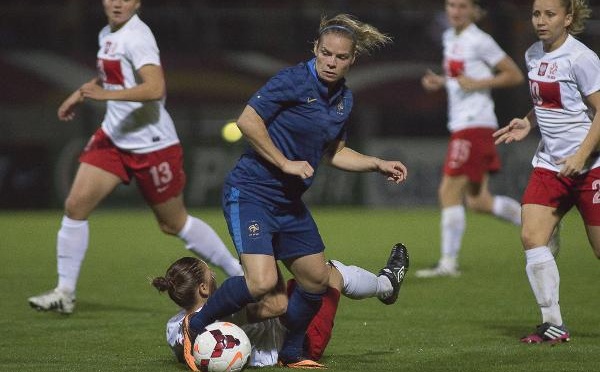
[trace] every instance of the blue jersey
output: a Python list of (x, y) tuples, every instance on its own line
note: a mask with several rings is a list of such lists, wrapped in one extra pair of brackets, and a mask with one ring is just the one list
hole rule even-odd
[[(274, 144), (287, 159), (307, 161), (315, 170), (315, 176), (319, 164), (326, 151), (333, 143), (346, 138), (346, 126), (353, 102), (352, 92), (345, 86), (343, 79), (330, 94), (327, 85), (319, 80), (315, 68), (315, 59), (281, 70), (247, 102), (265, 122), (269, 134)], [(314, 176), (304, 180), (298, 176), (288, 175), (261, 157), (253, 148), (248, 148), (226, 179), (226, 184), (239, 190), (248, 197), (278, 205), (296, 203), (313, 182)]]

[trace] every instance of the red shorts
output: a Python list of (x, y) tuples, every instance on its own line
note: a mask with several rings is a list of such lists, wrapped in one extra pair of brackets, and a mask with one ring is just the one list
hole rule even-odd
[(479, 183), (482, 181), (485, 174), (495, 172), (499, 170), (501, 166), (492, 135), (494, 130), (490, 128), (472, 128), (462, 130), (452, 133), (448, 147), (444, 167), (444, 174), (448, 176), (455, 176), (466, 175), (471, 182)]
[(79, 158), (80, 162), (89, 164), (116, 175), (126, 184), (130, 184), (131, 178), (135, 178), (138, 187), (145, 200), (152, 205), (161, 203), (179, 195), (183, 190), (186, 178), (183, 169), (183, 153), (181, 145), (177, 144), (158, 151), (141, 154), (133, 153), (122, 150), (115, 146), (111, 140), (102, 129), (98, 129), (89, 141)]
[(522, 204), (536, 204), (556, 208), (561, 212), (565, 213), (575, 205), (578, 209), (586, 225), (593, 226), (600, 226), (600, 168), (591, 169), (588, 173), (575, 177), (557, 177), (557, 172), (552, 171), (542, 168), (535, 168), (532, 173), (522, 199)]

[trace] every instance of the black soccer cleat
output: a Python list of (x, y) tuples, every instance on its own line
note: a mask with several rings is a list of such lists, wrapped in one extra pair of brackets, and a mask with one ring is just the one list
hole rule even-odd
[(409, 257), (407, 248), (401, 243), (397, 243), (393, 247), (387, 262), (386, 266), (379, 271), (379, 276), (384, 275), (390, 280), (393, 290), (392, 294), (384, 298), (379, 298), (385, 305), (390, 305), (396, 302), (402, 284), (409, 267)]

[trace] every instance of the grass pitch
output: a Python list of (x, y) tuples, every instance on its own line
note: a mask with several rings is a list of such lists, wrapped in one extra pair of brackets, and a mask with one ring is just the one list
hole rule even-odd
[[(561, 253), (557, 261), (561, 274), (561, 302), (564, 319), (572, 334), (572, 342), (556, 346), (519, 344), (518, 338), (534, 329), (540, 317), (524, 271), (524, 257), (520, 245), (518, 228), (490, 217), (470, 214), (461, 256), (462, 277), (452, 279), (416, 279), (414, 270), (436, 263), (439, 252), (439, 215), (436, 209), (374, 210), (353, 208), (313, 209), (326, 245), (328, 257), (376, 271), (381, 269), (394, 242), (404, 242), (410, 251), (411, 267), (396, 304), (387, 307), (375, 299), (356, 301), (343, 298), (339, 307), (333, 337), (323, 360), (331, 371), (596, 371), (600, 368), (600, 265), (589, 247), (580, 218), (576, 212), (568, 214), (563, 227)], [(178, 310), (165, 295), (160, 295), (149, 285), (149, 278), (163, 274), (169, 264), (188, 253), (178, 239), (161, 235), (149, 210), (120, 210), (102, 209), (90, 218), (90, 246), (80, 277), (76, 312), (70, 316), (37, 312), (29, 308), (26, 298), (54, 287), (56, 280), (55, 238), (62, 214), (58, 211), (0, 212), (0, 309), (0, 371), (186, 371), (185, 367), (176, 363), (165, 341), (165, 321)], [(213, 226), (224, 240), (231, 246), (221, 211), (210, 209), (191, 212)], [(280, 368), (265, 368), (265, 372)]]

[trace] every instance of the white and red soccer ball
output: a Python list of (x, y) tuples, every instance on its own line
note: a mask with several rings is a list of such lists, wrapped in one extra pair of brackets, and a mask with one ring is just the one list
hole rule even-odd
[(203, 372), (237, 372), (241, 371), (246, 367), (251, 350), (250, 340), (243, 330), (235, 324), (227, 322), (216, 322), (207, 326), (205, 331), (197, 336), (194, 343), (192, 353), (195, 359), (198, 369)]

